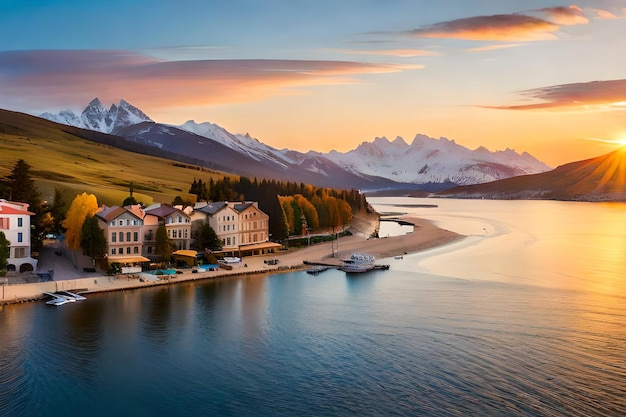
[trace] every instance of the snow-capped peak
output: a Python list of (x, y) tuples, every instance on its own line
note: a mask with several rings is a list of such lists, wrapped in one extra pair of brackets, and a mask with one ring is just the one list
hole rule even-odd
[(111, 133), (117, 128), (133, 125), (145, 121), (152, 121), (144, 112), (122, 99), (118, 105), (112, 104), (108, 110), (104, 106), (97, 96), (88, 104), (78, 117), (72, 110), (64, 110), (57, 114), (47, 113), (40, 114), (40, 117), (59, 123), (106, 133)]
[(526, 153), (520, 155), (511, 149), (493, 152), (481, 147), (473, 151), (458, 144), (454, 141), (443, 137), (438, 139), (419, 134), (413, 140), (409, 146), (402, 138), (396, 138), (392, 143), (385, 137), (376, 137), (373, 142), (364, 142), (355, 149), (345, 153), (333, 151), (325, 156), (355, 173), (386, 178), (398, 182), (417, 184), (451, 182), (463, 185), (485, 182), (518, 175), (545, 172), (551, 168)]

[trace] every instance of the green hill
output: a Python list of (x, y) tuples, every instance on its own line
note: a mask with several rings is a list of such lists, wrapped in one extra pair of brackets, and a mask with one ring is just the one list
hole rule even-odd
[(71, 201), (76, 194), (84, 192), (95, 194), (99, 202), (109, 205), (120, 204), (129, 194), (129, 184), (133, 184), (135, 199), (146, 204), (157, 202), (169, 203), (177, 195), (187, 198), (190, 185), (195, 177), (207, 180), (211, 177), (218, 179), (228, 174), (166, 159), (124, 150), (118, 146), (128, 147), (123, 138), (62, 125), (29, 115), (0, 109), (0, 178), (8, 175), (18, 159), (24, 159), (31, 167), (31, 173), (44, 200), (53, 198), (55, 186), (61, 189), (67, 202)]

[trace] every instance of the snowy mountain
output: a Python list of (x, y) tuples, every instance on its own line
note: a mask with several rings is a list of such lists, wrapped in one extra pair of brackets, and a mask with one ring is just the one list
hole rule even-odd
[(364, 142), (355, 149), (346, 153), (330, 152), (326, 157), (353, 172), (386, 178), (401, 183), (423, 184), (431, 182), (436, 183), (450, 182), (461, 185), (482, 183), (515, 176), (544, 172), (552, 169), (527, 153), (519, 154), (512, 150), (492, 152), (483, 147), (471, 150), (445, 138), (436, 139), (423, 135), (417, 135), (409, 146), (400, 136), (391, 142), (385, 138), (377, 138), (372, 142)]
[(208, 122), (197, 123), (191, 119), (185, 123), (177, 127), (181, 129), (215, 141), (236, 151), (259, 161), (267, 159), (272, 159), (278, 163), (287, 164), (294, 162), (283, 153), (274, 148), (264, 144), (257, 139), (253, 138), (249, 135), (232, 134), (219, 126)]
[(87, 106), (79, 117), (72, 110), (64, 110), (57, 114), (47, 113), (40, 114), (40, 117), (59, 123), (82, 128), (98, 131), (104, 133), (112, 133), (118, 128), (133, 125), (145, 121), (152, 121), (148, 116), (139, 109), (124, 100), (120, 100), (119, 105), (112, 104), (107, 111), (99, 99), (95, 97)]
[(399, 137), (392, 141), (385, 138), (377, 138), (372, 142), (364, 142), (355, 149), (345, 153), (333, 151), (329, 153), (310, 152), (303, 153), (287, 149), (279, 150), (263, 143), (249, 135), (232, 134), (218, 125), (206, 122), (200, 123), (191, 120), (179, 126), (155, 123), (142, 111), (123, 100), (106, 110), (97, 97), (84, 110), (79, 117), (68, 109), (57, 114), (44, 113), (41, 117), (60, 123), (120, 136), (131, 142), (149, 148), (155, 148), (166, 153), (170, 159), (183, 159), (192, 163), (242, 175), (297, 181), (323, 186), (357, 188), (372, 190), (379, 189), (414, 187), (425, 184), (467, 185), (487, 182), (521, 175), (545, 172), (552, 169), (527, 153), (519, 154), (512, 150), (492, 152), (483, 147), (471, 150), (445, 138), (436, 139), (423, 135), (417, 135), (410, 145)]

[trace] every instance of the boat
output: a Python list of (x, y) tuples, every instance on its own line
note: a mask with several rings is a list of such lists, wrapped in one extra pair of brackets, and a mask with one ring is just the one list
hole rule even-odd
[(343, 271), (349, 273), (359, 273), (366, 272), (372, 270), (376, 268), (375, 261), (375, 257), (370, 255), (358, 254), (353, 254), (348, 258), (342, 260), (343, 264), (340, 268)]
[(69, 298), (55, 293), (45, 292), (44, 294), (49, 296), (52, 298), (46, 302), (46, 304), (51, 305), (59, 306), (70, 302), (75, 302), (76, 300), (75, 299), (71, 299)]
[(74, 302), (87, 299), (84, 296), (67, 291), (58, 291), (53, 293), (51, 292), (45, 292), (44, 294), (49, 296), (52, 298), (46, 302), (46, 304), (59, 306), (67, 303)]
[(57, 291), (53, 294), (57, 294), (63, 297), (77, 301), (84, 300), (87, 298), (83, 296), (78, 294), (67, 291)]
[(59, 306), (71, 302), (67, 299), (62, 297), (53, 297), (53, 298), (47, 301), (46, 304), (51, 305)]

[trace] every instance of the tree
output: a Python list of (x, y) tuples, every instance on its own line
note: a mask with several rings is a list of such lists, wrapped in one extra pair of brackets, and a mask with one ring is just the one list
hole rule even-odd
[(10, 247), (11, 243), (6, 238), (4, 232), (0, 231), (0, 276), (5, 276), (8, 264), (8, 260), (10, 256)]
[(49, 211), (52, 217), (54, 222), (53, 231), (56, 233), (63, 233), (63, 228), (62, 224), (65, 218), (66, 211), (65, 208), (65, 201), (61, 192), (59, 189), (55, 187), (54, 199)]
[(179, 195), (177, 195), (173, 200), (171, 203), (171, 205), (172, 207), (177, 206), (179, 205), (184, 207), (187, 206), (192, 206), (193, 204), (191, 200), (189, 199), (185, 200)]
[(156, 255), (161, 257), (164, 261), (169, 261), (171, 257), (173, 249), (173, 245), (167, 235), (167, 231), (165, 225), (159, 225), (156, 232), (155, 241), (155, 251)]
[(9, 200), (25, 203), (29, 204), (29, 210), (35, 214), (30, 221), (33, 228), (31, 232), (31, 237), (32, 243), (41, 235), (41, 227), (40, 223), (43, 213), (42, 201), (38, 190), (31, 176), (30, 171), (31, 166), (22, 159), (18, 159), (6, 181), (8, 188), (9, 195), (7, 196)]
[(107, 242), (103, 230), (99, 227), (98, 220), (94, 215), (86, 217), (81, 228), (80, 245), (84, 255), (89, 257), (93, 260), (103, 257), (107, 252)]
[(31, 205), (30, 209), (33, 210), (35, 206), (40, 206), (41, 202), (39, 193), (31, 176), (30, 171), (31, 166), (22, 159), (19, 159), (14, 166), (10, 174), (7, 178), (7, 182), (10, 194), (8, 197), (13, 201), (29, 203)]
[(139, 204), (138, 203), (135, 198), (132, 195), (123, 200), (122, 207), (133, 205)]
[(82, 194), (76, 196), (73, 201), (62, 224), (66, 231), (66, 241), (68, 248), (75, 250), (81, 249), (81, 235), (83, 224), (86, 218), (95, 214), (98, 210), (98, 204), (95, 195), (83, 192)]
[(196, 232), (196, 240), (197, 248), (200, 250), (206, 249), (217, 250), (221, 249), (222, 245), (222, 241), (218, 237), (215, 231), (208, 222), (203, 222)]
[(41, 227), (41, 231), (44, 235), (46, 234), (55, 232), (55, 224), (54, 219), (49, 211), (44, 213), (40, 222)]

